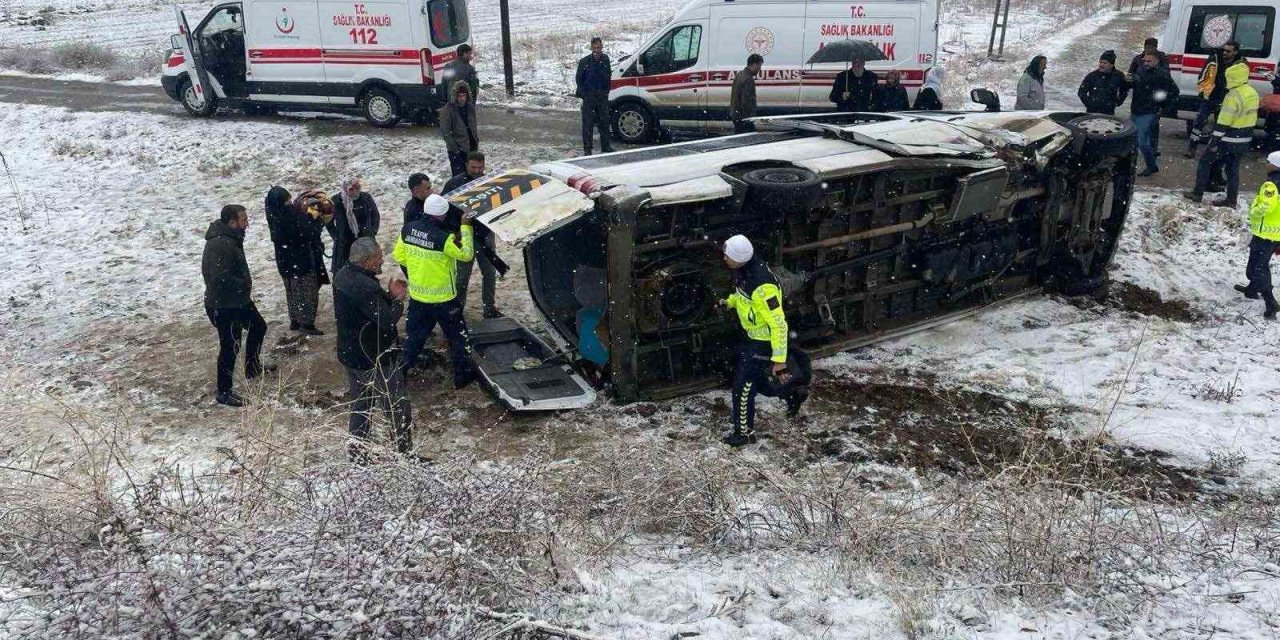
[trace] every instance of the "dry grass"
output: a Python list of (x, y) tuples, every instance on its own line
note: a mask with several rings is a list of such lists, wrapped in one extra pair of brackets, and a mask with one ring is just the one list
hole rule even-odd
[(0, 47), (0, 68), (9, 69), (40, 75), (74, 72), (96, 74), (115, 81), (159, 76), (169, 49), (158, 49), (139, 52), (121, 53), (103, 45), (90, 42), (68, 42), (49, 47), (38, 46)]

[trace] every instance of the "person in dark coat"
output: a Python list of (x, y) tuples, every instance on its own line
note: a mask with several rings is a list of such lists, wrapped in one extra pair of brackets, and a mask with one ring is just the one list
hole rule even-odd
[(445, 142), (452, 176), (465, 172), (466, 153), (479, 150), (478, 128), (474, 103), (471, 99), (469, 85), (463, 81), (454, 82), (452, 91), (453, 97), (440, 111), (440, 130)]
[(1130, 83), (1132, 91), (1131, 106), (1131, 117), (1137, 131), (1137, 143), (1146, 165), (1138, 176), (1149, 176), (1159, 171), (1154, 139), (1158, 132), (1156, 124), (1165, 105), (1175, 102), (1179, 94), (1179, 90), (1168, 71), (1158, 66), (1158, 59), (1155, 54), (1147, 54), (1145, 63), (1132, 78)]
[(408, 285), (402, 280), (393, 280), (385, 292), (377, 280), (382, 268), (383, 254), (377, 242), (370, 238), (360, 238), (351, 246), (350, 259), (334, 276), (334, 307), (337, 329), (337, 357), (348, 373), (350, 406), (349, 431), (352, 439), (349, 445), (349, 455), (354, 462), (368, 461), (367, 443), (374, 404), (379, 405), (391, 426), (397, 450), (401, 455), (409, 455), (412, 449), (412, 411), (401, 366), (401, 351), (397, 323), (403, 314)]
[(407, 185), (410, 191), (410, 197), (406, 202), (403, 208), (403, 221), (402, 226), (415, 220), (423, 214), (423, 208), (426, 197), (433, 193), (433, 185), (429, 176), (422, 173), (414, 173), (407, 179)]
[[(496, 306), (496, 284), (499, 263), (505, 275), (506, 265), (497, 257), (494, 236), (486, 226), (476, 224), (473, 231), (475, 254), (474, 260), (457, 262), (456, 281), (457, 298), (465, 310), (473, 265), (478, 265), (482, 278), (481, 301), (483, 318), (496, 318), (504, 316)], [(466, 173), (453, 176), (443, 187), (442, 194), (449, 194), (473, 181), (483, 179), (485, 172), (485, 155), (480, 152), (474, 152), (468, 155)], [(446, 227), (461, 236), (461, 209), (451, 208), (450, 214), (446, 219)]]
[(755, 131), (755, 124), (746, 120), (756, 115), (757, 103), (756, 86), (755, 81), (762, 68), (764, 58), (760, 55), (752, 53), (748, 58), (745, 68), (736, 74), (731, 88), (730, 105), (730, 113), (735, 133), (742, 133)]
[(610, 141), (609, 107), (608, 103), (612, 77), (611, 60), (603, 52), (602, 38), (593, 37), (590, 43), (591, 53), (578, 61), (575, 77), (575, 96), (581, 99), (582, 135), (584, 155), (592, 155), (594, 129), (599, 131), (601, 152), (610, 154), (613, 150)]
[(320, 231), (324, 224), (320, 216), (313, 217), (305, 212), (299, 212), (291, 202), (289, 191), (275, 185), (269, 191), (265, 200), (266, 215), (278, 271), (285, 285), (286, 301), (291, 330), (310, 335), (324, 335), (315, 325), (319, 287), (329, 282), (324, 263), (323, 244)]
[(940, 67), (933, 67), (928, 71), (923, 88), (918, 94), (912, 108), (916, 110), (927, 111), (939, 111), (944, 108), (940, 97), (942, 89), (942, 85), (946, 72)]
[(474, 51), (471, 45), (464, 43), (458, 47), (455, 59), (442, 68), (442, 86), (451, 88), (456, 81), (463, 81), (467, 83), (471, 91), (471, 100), (474, 104), (478, 104), (478, 95), (479, 85), (477, 72), (472, 63)]
[(333, 205), (333, 217), (325, 226), (333, 240), (332, 269), (334, 273), (346, 262), (350, 247), (358, 237), (368, 237), (375, 238), (380, 228), (380, 212), (372, 195), (362, 191), (362, 183), (358, 178), (348, 177), (341, 182), (340, 191), (331, 197)]
[(1128, 85), (1123, 73), (1115, 69), (1116, 54), (1108, 49), (1100, 56), (1098, 68), (1086, 75), (1079, 88), (1077, 94), (1088, 113), (1114, 115), (1116, 108), (1124, 102), (1128, 95)]
[(219, 343), (216, 381), (217, 387), (216, 402), (233, 407), (243, 407), (246, 401), (233, 391), (233, 374), (241, 339), (247, 329), (245, 352), (245, 375), (247, 379), (257, 378), (263, 371), (260, 354), (267, 327), (251, 298), (252, 280), (243, 249), (243, 243), (248, 224), (247, 211), (242, 205), (224, 205), (218, 220), (211, 223), (205, 235), (206, 241), (202, 258), (202, 275), (205, 286), (204, 304), (207, 316), (217, 332)]
[(1143, 51), (1133, 57), (1128, 68), (1128, 73), (1131, 75), (1136, 74), (1140, 68), (1144, 65), (1144, 57), (1149, 54), (1154, 54), (1157, 58), (1157, 66), (1168, 72), (1170, 68), (1167, 54), (1158, 48), (1158, 38), (1151, 37), (1144, 40)]
[(886, 73), (885, 84), (877, 86), (874, 92), (873, 105), (873, 110), (879, 112), (893, 112), (906, 111), (910, 109), (910, 102), (905, 88), (900, 83), (900, 73), (896, 70), (891, 70)]
[(839, 73), (836, 77), (829, 95), (829, 100), (836, 104), (836, 112), (866, 112), (871, 110), (875, 89), (878, 83), (878, 76), (873, 72), (865, 68), (865, 60), (858, 58), (852, 58), (850, 69)]

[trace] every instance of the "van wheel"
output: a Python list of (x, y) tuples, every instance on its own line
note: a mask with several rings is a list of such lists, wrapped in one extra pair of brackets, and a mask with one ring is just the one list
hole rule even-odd
[(612, 109), (612, 123), (613, 135), (618, 141), (630, 144), (641, 144), (649, 142), (654, 138), (657, 122), (651, 110), (646, 106), (637, 102), (629, 101), (618, 105)]
[(209, 95), (202, 96), (197, 93), (195, 84), (188, 79), (184, 79), (180, 85), (178, 91), (182, 105), (189, 114), (196, 117), (208, 117), (214, 114), (217, 108), (217, 101), (216, 97)]
[(1073, 118), (1064, 124), (1076, 135), (1078, 140), (1078, 148), (1082, 155), (1090, 157), (1121, 156), (1132, 152), (1136, 147), (1136, 130), (1132, 123), (1127, 120), (1100, 114), (1092, 114)]
[(816, 206), (822, 195), (822, 179), (810, 170), (798, 167), (771, 167), (751, 170), (743, 174), (741, 178), (748, 188), (744, 209), (751, 213), (775, 219), (779, 219), (792, 214), (806, 212)]
[(371, 124), (377, 127), (394, 127), (401, 118), (398, 100), (394, 94), (379, 88), (370, 88), (361, 96), (360, 105), (365, 117)]

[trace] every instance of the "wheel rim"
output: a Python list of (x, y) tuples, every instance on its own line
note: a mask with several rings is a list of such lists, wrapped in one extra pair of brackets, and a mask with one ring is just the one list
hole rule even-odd
[(763, 182), (774, 184), (795, 184), (803, 181), (804, 177), (793, 172), (781, 171), (771, 171), (758, 175), (759, 179)]
[(188, 83), (183, 94), (184, 102), (194, 110), (202, 110), (205, 106), (205, 101), (197, 92), (194, 84)]
[(376, 95), (368, 99), (366, 108), (370, 116), (376, 121), (383, 122), (390, 120), (393, 114), (393, 108), (389, 99), (384, 96)]
[(642, 137), (646, 129), (647, 124), (645, 115), (635, 108), (620, 111), (618, 119), (618, 128), (623, 137), (630, 139), (636, 139)]
[(1089, 133), (1099, 135), (1108, 135), (1118, 133), (1124, 129), (1124, 124), (1117, 120), (1102, 118), (1090, 118), (1076, 124), (1079, 128)]

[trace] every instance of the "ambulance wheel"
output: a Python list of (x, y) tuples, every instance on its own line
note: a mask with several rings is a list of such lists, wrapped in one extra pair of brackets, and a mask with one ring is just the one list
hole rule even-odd
[(361, 108), (365, 117), (374, 127), (394, 127), (399, 121), (401, 116), (399, 102), (395, 95), (385, 90), (378, 88), (370, 88), (363, 93), (360, 100)]
[(217, 98), (212, 96), (200, 96), (197, 92), (194, 84), (188, 79), (184, 79), (181, 83), (178, 90), (182, 105), (189, 114), (196, 117), (208, 117), (214, 114), (217, 108)]
[(612, 110), (612, 123), (613, 135), (618, 141), (630, 144), (641, 144), (650, 142), (654, 138), (657, 127), (657, 121), (651, 110), (642, 103), (629, 101), (617, 105)]
[(1065, 125), (1081, 140), (1079, 147), (1084, 155), (1092, 157), (1107, 156), (1122, 156), (1136, 148), (1136, 129), (1130, 121), (1112, 116), (1097, 114), (1091, 114), (1070, 119)]

